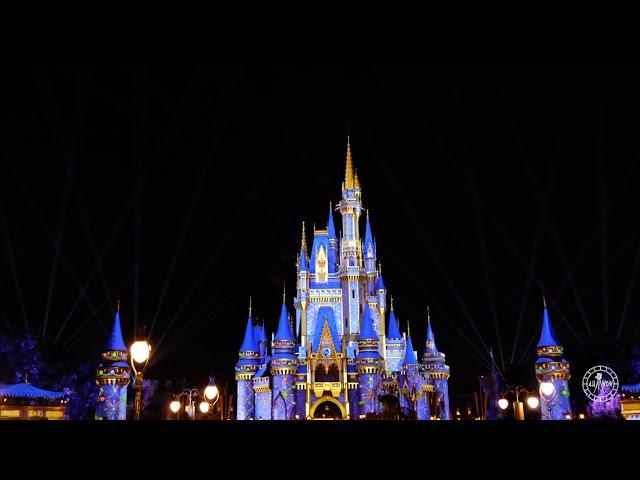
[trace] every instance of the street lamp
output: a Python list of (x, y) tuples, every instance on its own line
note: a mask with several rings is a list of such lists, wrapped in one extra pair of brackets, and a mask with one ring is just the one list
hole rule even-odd
[(195, 388), (190, 389), (186, 387), (180, 394), (180, 396), (184, 396), (188, 399), (185, 403), (185, 410), (191, 420), (195, 419), (195, 398), (199, 396), (199, 391)]
[(177, 400), (173, 400), (170, 404), (169, 408), (175, 415), (176, 413), (176, 421), (178, 418), (178, 413), (180, 409), (180, 402)]
[(507, 388), (503, 394), (502, 398), (498, 402), (499, 409), (505, 410), (509, 407), (509, 402), (506, 395), (510, 393), (514, 394), (513, 408), (514, 412), (514, 418), (517, 420), (525, 420), (524, 409), (524, 404), (520, 400), (520, 395), (523, 393), (529, 394), (526, 400), (529, 408), (533, 410), (537, 409), (539, 405), (539, 400), (535, 395), (524, 387), (520, 386), (512, 386)]
[(151, 347), (146, 340), (138, 340), (133, 343), (130, 348), (131, 364), (135, 377), (135, 383), (134, 387), (135, 391), (134, 412), (134, 419), (139, 421), (142, 406), (141, 402), (142, 386), (143, 373), (147, 366), (149, 361)]
[(200, 408), (202, 413), (207, 413), (210, 409), (212, 419), (215, 411), (214, 408), (220, 398), (220, 393), (218, 388), (215, 383), (215, 377), (209, 377), (209, 384), (205, 387), (204, 392), (204, 396), (207, 401), (202, 403), (206, 403), (207, 409), (203, 410), (204, 406), (201, 402)]
[(545, 402), (545, 407), (543, 410), (543, 419), (552, 419), (551, 412), (554, 402), (557, 397), (557, 391), (553, 383), (548, 381), (545, 381), (540, 384), (540, 393)]

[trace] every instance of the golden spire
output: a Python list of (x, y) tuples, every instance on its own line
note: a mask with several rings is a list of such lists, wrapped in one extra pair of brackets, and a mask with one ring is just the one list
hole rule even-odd
[(252, 313), (252, 300), (250, 295), (249, 300), (249, 317), (251, 317)]
[(303, 220), (302, 225), (302, 233), (301, 250), (302, 252), (306, 252), (307, 248), (306, 242), (306, 238), (305, 223)]
[(346, 163), (346, 167), (344, 187), (346, 189), (352, 189), (354, 186), (354, 176), (353, 169), (351, 152), (350, 143), (350, 135), (347, 135), (347, 146)]
[(120, 300), (118, 297), (117, 304), (117, 312), (119, 312), (120, 308)]
[(354, 188), (355, 188), (359, 189), (360, 187), (359, 179), (357, 173), (357, 171), (355, 171), (354, 176)]
[(394, 311), (393, 296), (391, 295), (390, 301), (391, 305), (390, 310), (392, 312)]
[(544, 295), (544, 293), (542, 297), (543, 301), (543, 304), (544, 308), (547, 308), (546, 300)]

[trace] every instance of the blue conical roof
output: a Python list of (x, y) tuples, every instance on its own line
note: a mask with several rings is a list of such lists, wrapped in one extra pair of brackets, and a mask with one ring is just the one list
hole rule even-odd
[(434, 334), (431, 325), (430, 320), (428, 320), (428, 323), (426, 333), (426, 347), (428, 351), (432, 353), (438, 351), (435, 342)]
[(253, 324), (251, 316), (249, 316), (247, 322), (244, 340), (240, 349), (240, 352), (258, 352), (259, 350), (258, 343), (255, 337)]
[(307, 261), (306, 253), (303, 249), (300, 254), (300, 259), (298, 269), (299, 272), (305, 271), (305, 272), (309, 270), (308, 264)]
[(286, 304), (283, 302), (280, 315), (277, 333), (276, 334), (274, 340), (289, 340), (295, 342), (295, 338), (291, 330), (286, 307)]
[(418, 364), (415, 353), (413, 349), (412, 341), (410, 336), (407, 336), (406, 348), (405, 359), (404, 357), (403, 365), (414, 365)]
[(367, 250), (370, 243), (373, 247), (373, 238), (370, 225), (369, 216), (367, 212), (367, 214), (365, 232), (365, 240), (364, 242), (365, 246), (365, 250), (366, 248)]
[(330, 207), (328, 223), (327, 225), (328, 235), (329, 239), (337, 239), (334, 223), (332, 211)]
[(362, 318), (361, 323), (361, 330), (357, 338), (359, 340), (365, 340), (370, 339), (377, 340), (378, 337), (374, 330), (371, 315), (369, 304), (365, 302), (365, 307)]
[(551, 324), (546, 305), (544, 309), (542, 326), (540, 339), (537, 346), (539, 347), (550, 346), (557, 346), (561, 345), (557, 339), (555, 335)]
[(378, 272), (378, 277), (376, 281), (376, 285), (375, 286), (376, 290), (386, 290), (381, 272)]
[(127, 348), (124, 342), (121, 329), (120, 316), (118, 309), (115, 314), (115, 317), (112, 330), (109, 336), (106, 347), (106, 351), (118, 351), (127, 352)]
[(387, 337), (390, 338), (397, 339), (401, 338), (401, 335), (399, 330), (398, 323), (396, 319), (395, 314), (393, 310), (390, 311), (389, 322), (389, 327)]
[(260, 341), (265, 341), (269, 340), (267, 338), (265, 326), (264, 321), (263, 322), (260, 329)]

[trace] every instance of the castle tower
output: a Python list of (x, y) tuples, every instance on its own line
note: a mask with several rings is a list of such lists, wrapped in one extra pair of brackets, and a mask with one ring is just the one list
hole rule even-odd
[(127, 392), (127, 387), (130, 382), (130, 368), (128, 362), (128, 352), (124, 342), (121, 330), (119, 306), (119, 301), (113, 325), (113, 327), (102, 356), (102, 360), (97, 370), (96, 380), (99, 390), (95, 415), (95, 420), (126, 420)]
[(310, 275), (308, 261), (306, 239), (305, 224), (303, 221), (302, 228), (302, 236), (300, 252), (297, 265), (297, 295), (294, 301), (294, 305), (296, 309), (296, 320), (300, 337), (300, 341), (299, 358), (306, 359), (306, 353), (309, 333), (307, 330), (307, 308), (309, 301), (309, 289)]
[(327, 228), (329, 243), (329, 273), (336, 273), (339, 263), (339, 248), (338, 239), (336, 234), (333, 216), (332, 206), (330, 202), (328, 223), (327, 224)]
[(283, 295), (283, 300), (279, 322), (278, 329), (273, 342), (273, 354), (271, 358), (271, 373), (273, 381), (273, 397), (272, 420), (289, 420), (294, 418), (296, 401), (295, 396), (295, 390), (297, 363), (295, 353), (296, 340), (291, 330), (288, 318), (284, 292)]
[(342, 236), (340, 248), (340, 271), (339, 275), (342, 285), (344, 318), (349, 319), (345, 331), (350, 334), (358, 334), (360, 327), (360, 307), (363, 302), (362, 294), (361, 277), (363, 273), (361, 245), (359, 231), (359, 221), (362, 209), (360, 185), (353, 168), (349, 138), (348, 136), (347, 147), (345, 178), (342, 187), (342, 199), (337, 206), (342, 216)]
[(392, 373), (402, 371), (402, 363), (405, 356), (405, 341), (402, 337), (394, 311), (393, 302), (393, 298), (391, 298), (391, 306), (389, 318), (389, 327), (386, 340), (386, 367), (387, 373)]
[(414, 411), (418, 420), (429, 420), (429, 407), (427, 394), (423, 386), (426, 383), (420, 371), (420, 366), (413, 348), (410, 332), (408, 330), (407, 335), (405, 356), (402, 362), (402, 374), (400, 378), (401, 406)]
[(428, 313), (428, 322), (426, 335), (425, 350), (423, 356), (423, 363), (427, 372), (434, 385), (434, 391), (435, 399), (434, 403), (435, 407), (433, 414), (440, 420), (450, 420), (449, 397), (448, 391), (449, 367), (445, 362), (445, 354), (437, 350), (430, 320), (430, 313)]
[[(561, 420), (570, 419), (572, 415), (568, 381), (570, 377), (570, 364), (563, 357), (563, 347), (557, 339), (553, 330), (548, 314), (546, 302), (543, 297), (544, 312), (540, 339), (536, 350), (539, 357), (535, 363), (535, 372), (540, 386), (541, 400), (540, 404), (542, 420)], [(550, 392), (545, 392), (549, 382), (553, 387)]]
[(379, 339), (373, 327), (369, 305), (365, 302), (365, 308), (362, 317), (362, 327), (357, 339), (359, 351), (355, 360), (355, 365), (358, 376), (361, 407), (360, 414), (376, 414), (380, 412), (378, 396), (381, 392), (382, 386), (382, 375), (384, 371), (384, 360), (379, 352)]
[(251, 301), (244, 339), (239, 352), (239, 360), (236, 365), (237, 397), (237, 406), (236, 415), (238, 420), (244, 420), (253, 419), (255, 415), (255, 397), (253, 389), (253, 377), (258, 369), (259, 361), (259, 347), (258, 342), (254, 336), (254, 329), (251, 314)]

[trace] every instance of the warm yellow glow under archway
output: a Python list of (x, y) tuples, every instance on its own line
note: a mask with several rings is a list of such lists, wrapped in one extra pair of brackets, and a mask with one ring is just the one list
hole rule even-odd
[(339, 401), (334, 398), (330, 396), (323, 396), (315, 402), (312, 406), (310, 410), (310, 416), (313, 420), (315, 417), (315, 412), (318, 406), (326, 402), (332, 403), (338, 406), (342, 415), (342, 419), (347, 420), (345, 407)]

